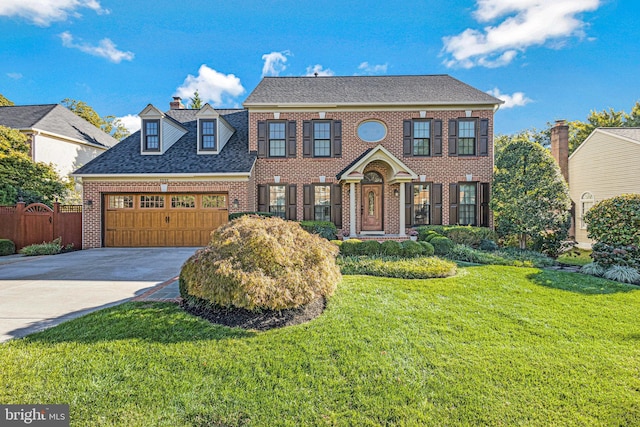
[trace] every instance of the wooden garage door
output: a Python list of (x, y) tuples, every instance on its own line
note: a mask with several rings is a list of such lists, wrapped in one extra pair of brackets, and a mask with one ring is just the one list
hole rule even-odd
[(110, 247), (192, 246), (205, 246), (208, 242), (212, 231), (228, 221), (228, 198), (226, 194), (215, 193), (207, 194), (165, 194), (109, 194), (105, 196), (105, 246)]

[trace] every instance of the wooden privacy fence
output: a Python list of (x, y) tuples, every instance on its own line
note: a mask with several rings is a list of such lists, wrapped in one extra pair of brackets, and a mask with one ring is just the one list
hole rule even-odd
[(60, 236), (63, 246), (71, 244), (77, 249), (82, 249), (82, 205), (62, 205), (56, 202), (52, 209), (46, 205), (38, 203), (27, 205), (21, 201), (14, 206), (0, 206), (0, 238), (12, 240), (16, 246), (16, 250), (35, 243), (50, 242)]

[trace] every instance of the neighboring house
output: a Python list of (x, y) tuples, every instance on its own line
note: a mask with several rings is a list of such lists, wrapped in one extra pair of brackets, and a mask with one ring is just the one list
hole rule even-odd
[(83, 179), (85, 203), (83, 247), (116, 246), (205, 246), (211, 230), (226, 221), (228, 213), (247, 211), (268, 211), (290, 220), (326, 220), (335, 223), (344, 235), (353, 237), (404, 238), (407, 227), (423, 224), (460, 224), (492, 226), (492, 218), (488, 207), (493, 166), (493, 116), (502, 101), (446, 75), (424, 76), (332, 77), (265, 77), (245, 101), (243, 110), (216, 110), (207, 104), (200, 110), (185, 110), (178, 97), (171, 104), (171, 109), (164, 113), (150, 104), (140, 114), (142, 129), (73, 174)]
[(640, 152), (640, 128), (597, 128), (568, 158), (568, 171), (570, 195), (574, 205), (574, 218), (575, 238), (579, 247), (590, 248), (593, 241), (587, 237), (586, 225), (583, 220), (584, 215), (596, 202), (623, 194), (634, 193), (640, 193), (640, 170), (639, 166)]
[(9, 106), (0, 106), (0, 125), (16, 129), (26, 135), (28, 139), (32, 159), (37, 162), (52, 163), (61, 177), (65, 177), (116, 144), (118, 141), (60, 104), (46, 104), (44, 105)]

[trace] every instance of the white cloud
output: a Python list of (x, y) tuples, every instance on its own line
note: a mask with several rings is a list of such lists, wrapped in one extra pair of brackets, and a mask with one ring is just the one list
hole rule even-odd
[(291, 52), (287, 50), (279, 52), (273, 52), (266, 54), (262, 55), (262, 59), (264, 62), (262, 72), (262, 76), (277, 76), (283, 71), (287, 68), (285, 64), (288, 56), (292, 56)]
[(116, 117), (116, 120), (120, 121), (128, 131), (132, 134), (139, 130), (141, 127), (141, 123), (140, 119), (138, 115), (129, 114), (121, 117)]
[(494, 88), (493, 90), (487, 91), (487, 93), (501, 100), (505, 101), (505, 103), (501, 105), (501, 108), (505, 109), (524, 106), (533, 100), (527, 97), (523, 92), (515, 92), (511, 95), (507, 94), (502, 94), (498, 88)]
[(73, 37), (70, 32), (66, 31), (59, 35), (62, 40), (63, 47), (65, 47), (77, 49), (83, 52), (91, 55), (105, 58), (114, 63), (119, 63), (123, 60), (131, 61), (135, 57), (134, 53), (129, 51), (125, 52), (117, 49), (115, 44), (108, 38), (101, 39), (97, 46), (93, 46), (87, 43), (82, 42), (78, 43), (74, 42)]
[(240, 81), (240, 79), (233, 74), (223, 74), (203, 64), (199, 69), (198, 76), (188, 75), (182, 85), (177, 88), (175, 95), (185, 99), (190, 99), (197, 90), (204, 104), (208, 102), (215, 106), (220, 106), (230, 98), (234, 98), (246, 92)]
[(317, 64), (313, 66), (308, 66), (306, 70), (306, 76), (315, 76), (317, 72), (318, 77), (319, 76), (332, 76), (336, 74), (330, 69), (323, 69), (323, 65)]
[(20, 73), (15, 72), (11, 72), (6, 74), (9, 78), (16, 80), (18, 80), (22, 78), (24, 76)]
[(357, 68), (367, 74), (382, 74), (386, 73), (388, 68), (388, 63), (375, 65), (367, 63), (366, 61), (361, 63)]
[(488, 25), (481, 30), (468, 28), (458, 35), (443, 37), (443, 52), (451, 57), (443, 62), (448, 67), (457, 67), (470, 68), (476, 66), (482, 66), (491, 68), (507, 65), (521, 52), (532, 46), (553, 44), (557, 47), (562, 46), (566, 38), (573, 36), (583, 38), (586, 24), (578, 15), (584, 12), (596, 10), (600, 5), (600, 0), (518, 0), (477, 0), (477, 9), (473, 14), (478, 23), (488, 23), (498, 20), (494, 25)]
[(99, 14), (109, 13), (109, 11), (102, 8), (99, 1), (95, 0), (2, 0), (0, 3), (0, 16), (18, 16), (29, 20), (35, 24), (41, 26), (48, 26), (51, 22), (58, 21), (64, 21), (70, 16), (77, 17), (81, 16), (77, 9), (83, 8), (87, 8), (92, 10)]

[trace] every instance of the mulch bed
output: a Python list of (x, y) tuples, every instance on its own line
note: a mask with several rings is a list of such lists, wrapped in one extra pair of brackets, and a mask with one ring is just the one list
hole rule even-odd
[(239, 327), (245, 329), (258, 330), (263, 331), (275, 328), (300, 324), (307, 322), (319, 316), (324, 310), (326, 303), (324, 297), (321, 297), (308, 304), (299, 308), (294, 309), (276, 310), (264, 310), (255, 312), (240, 308), (204, 307), (190, 306), (183, 301), (181, 305), (186, 311), (192, 314), (203, 318), (213, 323), (231, 327)]

